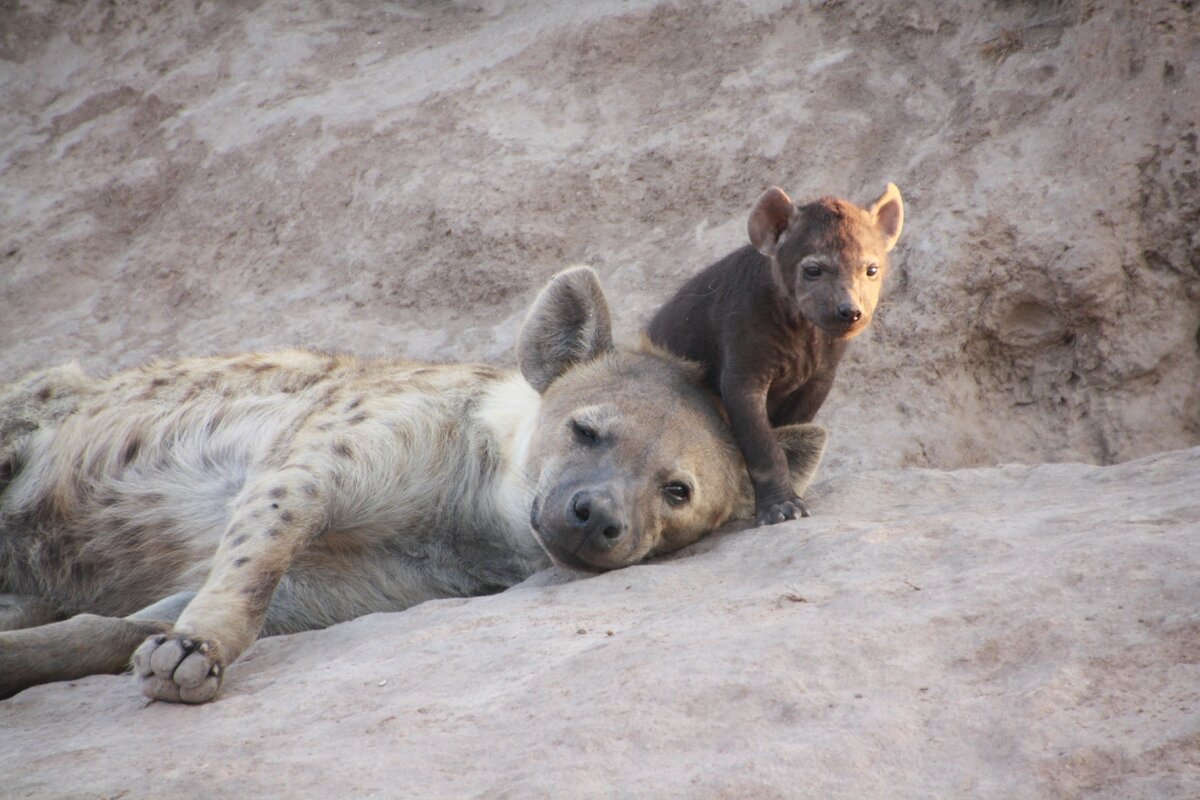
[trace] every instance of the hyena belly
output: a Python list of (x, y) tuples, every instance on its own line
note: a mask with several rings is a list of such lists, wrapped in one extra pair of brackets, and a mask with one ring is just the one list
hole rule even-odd
[(213, 381), (205, 385), (207, 360), (182, 363), (169, 384), (161, 371), (137, 371), (96, 383), (96, 391), (81, 399), (73, 412), (29, 434), (15, 454), (14, 475), (0, 497), (0, 592), (47, 597), (66, 615), (83, 611), (119, 617), (173, 593), (200, 588), (228, 519), (229, 507), (243, 487), (248, 473), (269, 459), (271, 443), (283, 440), (304, 419), (304, 396), (284, 396), (259, 386), (259, 392), (226, 397)]
[(534, 541), (510, 550), (507, 540), (518, 535), (495, 472), (503, 469), (494, 427), (476, 412), (507, 385), (493, 372), (481, 381), (480, 368), (438, 370), (410, 364), (379, 363), (293, 352), (231, 359), (197, 359), (120, 374), (81, 393), (70, 414), (56, 416), (23, 439), (10, 459), (12, 476), (0, 499), (0, 592), (47, 597), (66, 615), (83, 611), (112, 616), (126, 615), (174, 593), (201, 588), (236, 507), (254, 493), (293, 491), (292, 502), (302, 501), (307, 485), (286, 487), (273, 479), (283, 466), (300, 464), (319, 485), (325, 523), (291, 564), (271, 603), (266, 633), (314, 628), (372, 611), (403, 608), (428, 598), (480, 593), (519, 581), (543, 558)]

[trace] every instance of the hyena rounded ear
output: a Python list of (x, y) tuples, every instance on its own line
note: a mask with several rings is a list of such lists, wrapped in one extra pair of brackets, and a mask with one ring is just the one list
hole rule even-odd
[(827, 431), (823, 427), (813, 424), (798, 424), (780, 427), (772, 430), (787, 458), (794, 490), (797, 495), (802, 495), (814, 476), (822, 458), (827, 440)]
[(868, 210), (884, 241), (886, 251), (892, 251), (902, 231), (904, 220), (904, 214), (903, 203), (900, 192), (894, 183), (888, 183), (884, 193), (872, 203)]
[(782, 236), (797, 213), (795, 205), (786, 193), (780, 187), (772, 187), (761, 195), (751, 212), (748, 223), (748, 231), (750, 242), (759, 252), (768, 257), (773, 256), (777, 250)]
[(589, 361), (613, 348), (610, 313), (597, 275), (590, 267), (576, 267), (562, 271), (554, 276), (538, 295), (521, 330), (518, 345), (518, 364), (523, 375), (533, 388), (541, 394), (556, 379), (573, 366)]

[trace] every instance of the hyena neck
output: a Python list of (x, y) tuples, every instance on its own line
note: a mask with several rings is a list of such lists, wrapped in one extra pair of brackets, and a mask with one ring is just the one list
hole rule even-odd
[(501, 476), (495, 485), (493, 501), (506, 535), (517, 552), (542, 561), (546, 557), (530, 531), (529, 518), (536, 480), (525, 472), (541, 406), (541, 397), (519, 373), (511, 373), (496, 381), (487, 391), (478, 411), (479, 419), (490, 432), (499, 446), (502, 460)]

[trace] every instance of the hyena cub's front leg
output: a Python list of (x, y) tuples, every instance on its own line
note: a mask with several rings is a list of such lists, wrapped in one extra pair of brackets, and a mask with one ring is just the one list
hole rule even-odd
[(292, 467), (268, 474), (248, 485), (237, 500), (205, 584), (179, 618), (171, 632), (148, 638), (133, 656), (134, 673), (146, 697), (175, 702), (200, 703), (212, 700), (221, 685), (226, 667), (257, 638), (263, 626), (272, 595), (296, 553), (306, 546), (325, 524), (325, 487), (305, 467)]

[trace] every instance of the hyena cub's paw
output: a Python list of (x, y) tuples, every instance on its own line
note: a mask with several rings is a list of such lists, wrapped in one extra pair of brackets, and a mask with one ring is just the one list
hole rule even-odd
[(760, 526), (771, 525), (798, 518), (810, 516), (810, 512), (803, 500), (796, 495), (788, 500), (776, 503), (772, 503), (761, 506), (756, 510), (756, 524)]
[(202, 703), (213, 699), (221, 684), (225, 666), (218, 643), (198, 637), (175, 634), (161, 634), (148, 638), (133, 654), (133, 671), (142, 691), (149, 698), (173, 702)]

